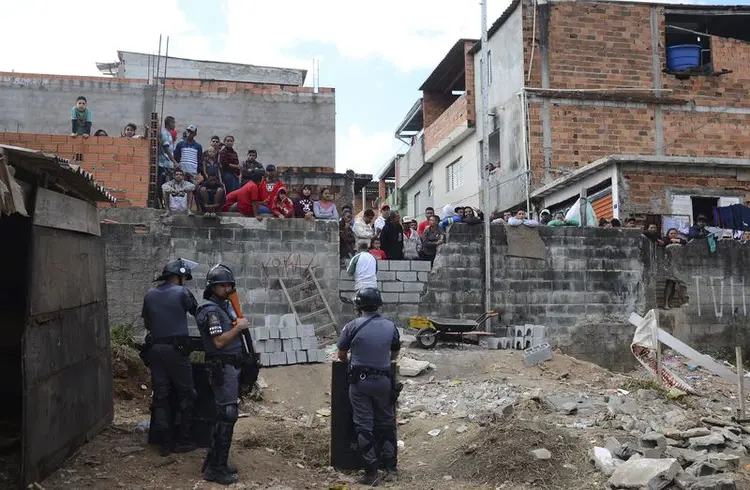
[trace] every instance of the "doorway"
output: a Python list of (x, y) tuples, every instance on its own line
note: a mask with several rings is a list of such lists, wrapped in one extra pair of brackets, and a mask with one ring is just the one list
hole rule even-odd
[(693, 224), (697, 219), (698, 215), (702, 215), (706, 217), (709, 226), (714, 226), (713, 219), (713, 208), (719, 205), (719, 197), (707, 197), (691, 196), (692, 208), (692, 216)]
[(28, 276), (29, 253), (31, 244), (32, 222), (31, 218), (14, 215), (0, 215), (0, 235), (4, 238), (0, 243), (0, 257), (3, 257), (3, 273), (0, 277), (0, 323), (3, 327), (3, 333), (0, 337), (0, 370), (3, 374), (0, 378), (0, 392), (4, 393), (3, 402), (0, 406), (0, 488), (14, 488), (18, 485), (21, 468), (23, 395), (22, 339), (25, 328), (29, 281)]

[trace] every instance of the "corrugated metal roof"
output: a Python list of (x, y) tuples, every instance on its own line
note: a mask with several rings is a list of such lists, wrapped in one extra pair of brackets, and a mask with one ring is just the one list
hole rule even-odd
[(116, 199), (102, 186), (96, 182), (93, 175), (78, 165), (70, 164), (68, 160), (53, 154), (48, 154), (37, 150), (7, 145), (0, 145), (0, 149), (14, 159), (8, 163), (24, 171), (39, 174), (45, 173), (58, 179), (81, 198), (96, 202), (110, 202), (115, 203)]

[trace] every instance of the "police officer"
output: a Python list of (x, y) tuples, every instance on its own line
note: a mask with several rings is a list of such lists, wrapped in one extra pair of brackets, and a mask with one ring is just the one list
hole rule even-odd
[[(153, 415), (152, 439), (161, 445), (161, 454), (167, 456), (171, 452), (188, 452), (196, 449), (196, 445), (190, 440), (190, 433), (193, 404), (197, 396), (194, 386), (190, 359), (190, 341), (186, 313), (196, 314), (197, 302), (194, 296), (184, 285), (185, 281), (192, 279), (190, 268), (181, 258), (167, 263), (157, 281), (165, 281), (160, 285), (150, 289), (144, 297), (142, 315), (147, 331), (146, 344), (143, 355), (150, 368), (153, 393), (152, 407)], [(178, 411), (175, 418), (170, 403), (170, 394), (172, 389), (176, 389), (178, 402)], [(174, 435), (173, 420), (180, 430), (175, 441)]]
[(385, 470), (385, 480), (389, 481), (396, 476), (396, 431), (394, 411), (395, 400), (390, 367), (391, 361), (396, 359), (400, 348), (400, 340), (398, 330), (393, 322), (379, 315), (378, 308), (383, 305), (379, 290), (374, 288), (363, 288), (358, 291), (354, 302), (362, 315), (348, 323), (342, 330), (338, 344), (338, 358), (342, 361), (347, 361), (347, 352), (351, 351), (349, 370), (349, 394), (357, 437), (358, 447), (365, 466), (365, 473), (359, 483), (374, 486), (380, 482), (379, 468)]
[(236, 467), (227, 463), (234, 429), (238, 416), (239, 381), (243, 356), (242, 332), (250, 326), (245, 318), (237, 318), (228, 299), (235, 289), (235, 280), (232, 272), (227, 266), (217, 265), (208, 272), (202, 301), (198, 308), (196, 319), (204, 344), (206, 363), (211, 366), (211, 383), (216, 405), (216, 419), (212, 443), (203, 465), (203, 478), (207, 481), (228, 485), (237, 481)]

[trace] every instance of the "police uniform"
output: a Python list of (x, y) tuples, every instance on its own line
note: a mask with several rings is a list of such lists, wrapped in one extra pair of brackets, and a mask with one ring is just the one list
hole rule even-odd
[[(380, 316), (376, 311), (363, 311), (362, 316), (351, 321), (342, 330), (338, 344), (339, 351), (350, 351), (349, 397), (351, 403), (359, 450), (366, 469), (365, 479), (374, 484), (379, 467), (393, 473), (396, 469), (396, 430), (394, 410), (395, 403), (390, 369), (391, 353), (400, 351), (400, 338), (397, 328), (392, 321)], [(358, 306), (362, 306), (362, 297), (376, 294), (376, 305), (368, 305), (376, 309), (382, 304), (379, 291), (371, 287), (359, 291), (357, 297)]]
[[(190, 343), (186, 313), (196, 314), (197, 303), (195, 298), (186, 287), (166, 280), (163, 284), (149, 290), (144, 298), (142, 313), (146, 327), (149, 331), (143, 356), (150, 368), (153, 393), (152, 407), (153, 415), (153, 440), (162, 446), (162, 453), (192, 451), (197, 446), (189, 440), (193, 405), (197, 395), (194, 387), (191, 364), (189, 358)], [(188, 280), (192, 278), (188, 267), (180, 258), (167, 264), (158, 280), (164, 280), (171, 276), (183, 277)], [(172, 413), (170, 402), (171, 389), (176, 389), (179, 406), (176, 415)], [(179, 433), (176, 441), (173, 440), (173, 421), (179, 428)]]
[(234, 279), (230, 270), (223, 266), (218, 266), (221, 270), (212, 269), (207, 276), (207, 286), (204, 296), (205, 300), (199, 305), (196, 317), (197, 323), (204, 345), (206, 363), (211, 366), (211, 384), (216, 406), (216, 418), (211, 446), (204, 464), (204, 479), (226, 484), (236, 482), (236, 468), (228, 464), (228, 460), (233, 433), (234, 426), (238, 418), (239, 383), (244, 352), (241, 336), (237, 336), (221, 349), (217, 348), (213, 338), (231, 330), (236, 317), (229, 301), (215, 296), (211, 291), (211, 284), (234, 283)]

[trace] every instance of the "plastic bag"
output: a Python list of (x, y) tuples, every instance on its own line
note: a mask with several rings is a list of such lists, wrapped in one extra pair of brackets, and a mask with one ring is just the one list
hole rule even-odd
[[(580, 200), (577, 200), (573, 205), (568, 211), (565, 217), (566, 221), (575, 221), (581, 224)], [(585, 209), (585, 213), (587, 226), (593, 227), (597, 227), (597, 220), (596, 215), (590, 202), (586, 201)]]

